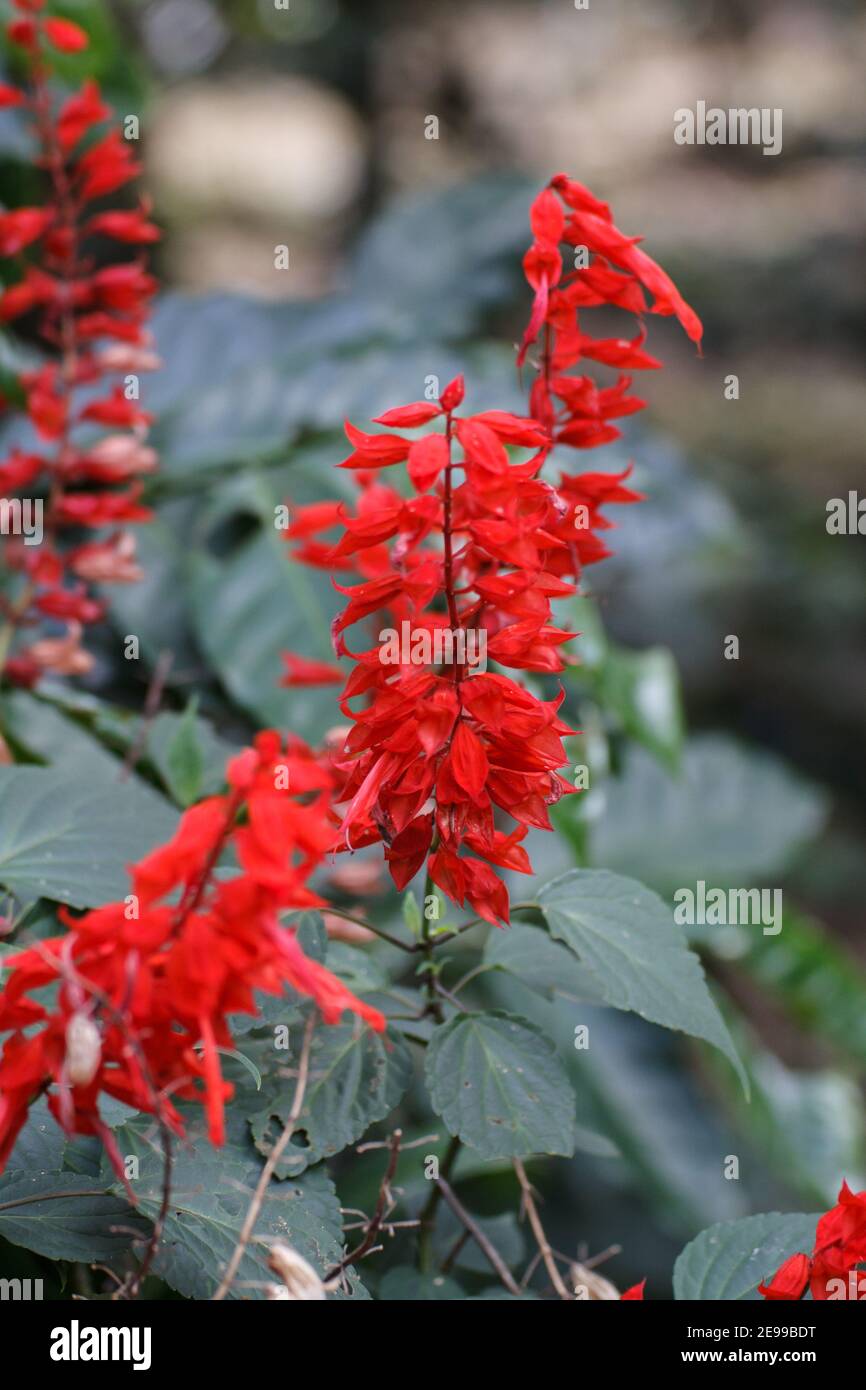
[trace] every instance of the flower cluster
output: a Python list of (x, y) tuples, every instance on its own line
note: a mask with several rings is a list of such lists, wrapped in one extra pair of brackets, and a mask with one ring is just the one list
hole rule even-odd
[(759, 1285), (759, 1292), (768, 1300), (788, 1301), (801, 1299), (808, 1285), (814, 1300), (861, 1299), (857, 1267), (866, 1261), (866, 1191), (854, 1194), (843, 1180), (837, 1204), (818, 1221), (812, 1255), (798, 1253), (786, 1260), (768, 1283)]
[[(342, 693), (342, 711), (352, 722), (340, 766), (346, 777), (339, 796), (347, 803), (338, 848), (351, 849), (381, 841), (396, 885), (403, 888), (426, 861), (431, 879), (447, 896), (493, 923), (508, 920), (508, 894), (495, 869), (532, 872), (523, 842), (530, 827), (550, 829), (548, 807), (573, 788), (558, 771), (566, 762), (562, 738), (573, 731), (557, 715), (563, 695), (542, 701), (509, 676), (480, 670), (465, 653), (480, 648), (501, 667), (553, 675), (565, 668), (561, 648), (575, 635), (553, 624), (551, 602), (574, 594), (584, 566), (609, 554), (596, 532), (611, 525), (601, 508), (640, 499), (623, 484), (624, 474), (563, 475), (555, 486), (540, 475), (556, 444), (588, 448), (619, 436), (609, 419), (641, 408), (622, 376), (615, 387), (597, 388), (591, 378), (562, 375), (583, 356), (618, 366), (659, 366), (633, 342), (589, 339), (576, 325), (579, 306), (612, 303), (641, 314), (646, 307), (641, 284), (653, 289), (656, 312), (677, 312), (692, 337), (700, 337), (700, 324), (662, 270), (613, 227), (608, 209), (580, 186), (560, 175), (532, 204), (533, 247), (524, 264), (537, 296), (519, 359), (544, 329), (544, 361), (531, 395), (531, 419), (499, 411), (461, 416), (464, 380), (451, 381), (438, 398), (392, 409), (374, 421), (390, 432), (371, 435), (345, 424), (353, 451), (341, 466), (355, 471), (361, 494), (353, 515), (339, 501), (299, 507), (287, 535), (297, 543), (295, 558), (330, 571), (349, 570), (361, 583), (336, 586), (349, 602), (334, 625), (335, 652), (356, 662)], [(410, 636), (401, 658), (379, 646), (350, 653), (343, 633), (362, 619), (385, 612)], [(336, 680), (337, 670), (287, 653), (288, 685)], [(559, 243), (587, 239), (596, 260), (563, 282)], [(412, 497), (379, 480), (383, 469), (406, 464)], [(402, 431), (439, 426), (411, 441)], [(499, 812), (511, 817), (513, 829), (498, 827)], [(343, 532), (335, 543), (322, 538), (336, 526)], [(577, 210), (567, 220), (560, 198)]]
[[(150, 417), (139, 405), (139, 374), (159, 366), (146, 327), (148, 303), (157, 285), (139, 256), (97, 268), (91, 253), (100, 237), (125, 247), (144, 247), (160, 238), (145, 204), (130, 210), (106, 210), (100, 201), (128, 184), (140, 171), (131, 146), (107, 121), (112, 116), (93, 80), (57, 105), (49, 87), (51, 51), (76, 52), (88, 46), (87, 34), (74, 22), (42, 15), (44, 0), (13, 0), (21, 15), (6, 30), (28, 73), (24, 87), (0, 83), (0, 107), (21, 107), (30, 115), (49, 187), (45, 204), (0, 213), (0, 256), (7, 284), (0, 297), (0, 323), (29, 318), (49, 354), (39, 365), (22, 372), (0, 410), (24, 409), (35, 434), (32, 447), (14, 447), (0, 465), (0, 497), (23, 492), (39, 498), (40, 534), (35, 539), (17, 534), (6, 543), (6, 564), (21, 575), (13, 596), (3, 596), (4, 633), (0, 641), (0, 666), (14, 683), (31, 685), (47, 670), (62, 674), (83, 674), (93, 662), (80, 643), (83, 626), (101, 619), (103, 609), (88, 588), (92, 584), (140, 579), (133, 536), (125, 524), (148, 520), (151, 513), (140, 503), (141, 476), (156, 468), (156, 453), (145, 443)], [(49, 619), (64, 625), (61, 636), (44, 636), (8, 655), (14, 634)]]
[[(334, 624), (335, 649), (357, 663), (342, 692), (341, 707), (352, 724), (339, 765), (346, 777), (339, 795), (347, 803), (339, 847), (353, 849), (382, 840), (395, 884), (402, 888), (428, 859), (429, 876), (453, 901), (470, 903), (485, 919), (508, 921), (508, 893), (492, 867), (532, 872), (522, 841), (531, 825), (549, 828), (548, 806), (572, 788), (556, 771), (566, 761), (561, 738), (572, 731), (556, 715), (563, 694), (545, 702), (505, 675), (474, 671), (465, 658), (430, 666), (415, 662), (412, 649), (385, 663), (380, 644), (357, 654), (348, 653), (344, 633), (361, 619), (385, 610), (414, 634), (460, 634), (471, 628), (484, 632), (487, 654), (502, 666), (553, 674), (564, 668), (559, 649), (572, 635), (552, 625), (550, 599), (575, 592), (559, 574), (568, 568), (567, 546), (555, 534), (563, 505), (555, 489), (538, 477), (547, 451), (547, 436), (536, 422), (501, 412), (460, 415), (464, 384), (458, 377), (435, 402), (420, 402), (388, 412), (375, 423), (407, 430), (437, 421), (441, 430), (411, 441), (400, 433), (364, 434), (347, 424), (353, 451), (341, 466), (358, 471), (361, 492), (355, 516), (337, 502), (300, 507), (287, 534), (301, 543), (296, 558), (332, 570), (349, 569), (362, 579), (357, 585), (336, 584), (349, 602)], [(405, 462), (415, 495), (407, 499), (379, 479), (380, 469)], [(517, 827), (506, 833), (495, 825), (496, 808), (510, 815)], [(317, 537), (339, 524), (343, 534), (334, 546)], [(531, 453), (527, 460), (513, 463), (505, 446)]]
[[(326, 967), (306, 957), (292, 929), (280, 924), (281, 910), (325, 906), (307, 883), (334, 837), (336, 819), (331, 808), (333, 776), (326, 759), (316, 756), (302, 741), (267, 731), (228, 764), (226, 794), (203, 800), (184, 814), (174, 838), (132, 868), (132, 891), (124, 901), (100, 907), (77, 919), (63, 913), (69, 933), (34, 945), (4, 960), (11, 972), (0, 999), (0, 1032), (12, 1030), (0, 1056), (0, 1170), (6, 1161), (33, 1100), (46, 1091), (51, 1112), (68, 1133), (99, 1134), (122, 1176), (110, 1131), (100, 1118), (99, 1099), (105, 1094), (155, 1116), (177, 1133), (183, 1125), (171, 1098), (206, 1100), (211, 1141), (223, 1142), (223, 1107), (233, 1088), (221, 1075), (219, 1048), (231, 1047), (230, 1014), (257, 1013), (254, 990), (280, 994), (285, 985), (315, 1000), (326, 1023), (337, 1023), (345, 1009), (355, 1012), (379, 1032), (385, 1028), (384, 1016), (354, 996)], [(57, 984), (56, 1002), (46, 1005), (33, 998), (33, 992)], [(229, 877), (218, 865), (231, 853), (239, 870)]]

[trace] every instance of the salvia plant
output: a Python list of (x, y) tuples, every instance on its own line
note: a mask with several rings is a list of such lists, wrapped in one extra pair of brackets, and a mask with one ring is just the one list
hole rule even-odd
[[(112, 868), (114, 892), (88, 883), (88, 826), (76, 825), (72, 868), (21, 868), (29, 832), (51, 843), (54, 813), (26, 801), (45, 773), (26, 757), (27, 728), (5, 726), (2, 822), (27, 831), (0, 855), (0, 879), (7, 888), (0, 1009), (0, 1236), (41, 1256), (99, 1269), (113, 1298), (144, 1296), (154, 1275), (187, 1297), (301, 1299), (367, 1296), (367, 1274), (381, 1297), (466, 1297), (453, 1271), (465, 1243), (475, 1244), (487, 1297), (641, 1300), (643, 1282), (621, 1291), (588, 1254), (560, 1254), (546, 1230), (538, 1189), (550, 1161), (598, 1143), (577, 1117), (581, 1083), (566, 1054), (572, 1044), (514, 1008), (512, 988), (572, 1001), (576, 1050), (586, 1007), (627, 1011), (717, 1050), (748, 1088), (748, 1076), (700, 963), (661, 897), (634, 879), (583, 867), (537, 883), (526, 843), (532, 831), (563, 833), (559, 804), (585, 795), (569, 759), (579, 733), (563, 679), (582, 659), (570, 604), (586, 592), (584, 570), (608, 557), (609, 509), (642, 501), (626, 472), (581, 470), (574, 457), (620, 439), (617, 421), (642, 409), (632, 376), (662, 366), (645, 348), (649, 315), (673, 316), (699, 351), (703, 327), (672, 281), (585, 186), (561, 173), (533, 200), (524, 272), (533, 298), (517, 359), (526, 413), (466, 407), (474, 392), (461, 375), (375, 417), (372, 431), (347, 422), (346, 487), (287, 508), (285, 567), (324, 572), (344, 602), (332, 625), (333, 654), (284, 651), (288, 691), (320, 687), (334, 714), (322, 744), (270, 727), (227, 755), (213, 742), (206, 795), (195, 708), (180, 719), (164, 767), (183, 814)], [(144, 252), (160, 236), (147, 206), (105, 206), (141, 169), (93, 79), (67, 94), (51, 73), (56, 54), (85, 53), (87, 33), (37, 0), (14, 0), (15, 80), (0, 86), (0, 105), (26, 116), (45, 193), (39, 204), (0, 211), (1, 318), (26, 330), (27, 359), (3, 384), (7, 452), (0, 469), (5, 525), (0, 651), (7, 704), (15, 686), (62, 704), (56, 678), (86, 674), (95, 661), (82, 636), (105, 616), (102, 586), (141, 580), (131, 524), (148, 521), (142, 478), (157, 468), (138, 378), (159, 364), (146, 322), (155, 287)], [(822, 1216), (756, 1216), (714, 1227), (687, 1246), (676, 1268), (677, 1297), (832, 1298), (866, 1257), (866, 1196), (843, 1185), (837, 1206)], [(468, 1209), (461, 1178), (503, 1171), (532, 1250), (499, 1247), (495, 1224)], [(159, 794), (135, 769), (147, 757), (125, 726), (82, 696), (75, 711), (128, 754), (124, 771), (151, 812)], [(361, 908), (339, 906), (334, 887), (362, 895), (380, 860), (403, 897), (402, 913), (383, 927)], [(367, 1210), (345, 1212), (337, 1195), (355, 1146), (375, 1125)], [(636, 326), (613, 338), (590, 333), (593, 308), (629, 315)], [(599, 382), (595, 366), (616, 369), (613, 385)], [(720, 1259), (730, 1292), (714, 1292)]]

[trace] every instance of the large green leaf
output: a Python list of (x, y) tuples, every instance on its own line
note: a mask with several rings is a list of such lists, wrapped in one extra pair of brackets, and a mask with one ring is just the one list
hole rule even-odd
[[(474, 178), (461, 186), (424, 192), (394, 202), (363, 236), (355, 257), (354, 272), (357, 287), (369, 294), (373, 289), (390, 310), (389, 322), (394, 332), (415, 338), (419, 321), (428, 335), (462, 336), (488, 307), (501, 304), (518, 278), (514, 273), (527, 241), (527, 210), (535, 189), (524, 180), (507, 174)], [(423, 273), (419, 273), (417, 246), (425, 247)]]
[[(430, 374), (443, 384), (467, 366), (488, 376), (491, 353), (475, 348), (459, 351), (431, 340), (438, 326), (426, 312), (427, 332), (423, 347), (416, 343), (418, 312), (403, 302), (384, 303), (394, 265), (382, 274), (381, 290), (371, 290), (369, 270), (358, 292), (316, 302), (266, 304), (241, 296), (189, 297), (177, 294), (161, 299), (154, 318), (157, 347), (165, 366), (148, 379), (146, 403), (156, 416), (152, 439), (162, 458), (159, 486), (176, 488), (233, 465), (273, 462), (285, 457), (302, 432), (341, 430), (345, 418), (370, 419), (396, 401), (421, 397)], [(425, 286), (431, 302), (443, 307), (443, 282), (417, 276), (417, 267), (410, 283)], [(455, 294), (442, 320), (467, 322), (469, 299)], [(497, 373), (501, 370), (506, 349), (495, 352)], [(490, 256), (492, 245), (477, 238), (478, 248)]]
[[(280, 1176), (296, 1174), (322, 1158), (332, 1156), (363, 1136), (371, 1124), (389, 1115), (401, 1100), (409, 1084), (412, 1069), (410, 1053), (401, 1035), (390, 1029), (383, 1037), (355, 1018), (347, 1023), (319, 1029), (313, 1037), (309, 1076), (298, 1132), (286, 1149), (276, 1170)], [(262, 1090), (253, 1090), (248, 1083), (240, 1089), (239, 1104), (250, 1120), (252, 1133), (258, 1149), (267, 1154), (281, 1132), (292, 1105), (296, 1079), (284, 1074), (290, 1067), (290, 1059), (299, 1055), (301, 1028), (298, 1024), (289, 1033), (289, 1049), (276, 1050), (274, 1030), (244, 1037), (241, 1050), (262, 1070)]]
[(330, 622), (340, 599), (331, 586), (329, 577), (291, 562), (288, 549), (273, 529), (255, 534), (224, 561), (198, 554), (193, 567), (192, 608), (198, 639), (231, 697), (256, 720), (312, 738), (320, 736), (334, 717), (334, 705), (315, 688), (288, 689), (279, 687), (283, 669), (279, 653), (286, 650), (333, 660), (329, 647)]
[(128, 891), (127, 866), (170, 838), (177, 825), (177, 815), (159, 797), (130, 781), (121, 782), (98, 775), (88, 777), (85, 766), (77, 773), (28, 766), (0, 767), (0, 883), (24, 901), (44, 897), (80, 908), (91, 907), (122, 898)]
[(798, 1252), (809, 1253), (813, 1246), (818, 1215), (769, 1213), (709, 1227), (687, 1245), (678, 1258), (674, 1270), (674, 1295), (677, 1300), (721, 1301), (758, 1299), (757, 1285), (770, 1278), (786, 1259)]
[(568, 1078), (551, 1042), (536, 1027), (524, 1019), (499, 1011), (461, 1014), (435, 1030), (426, 1054), (426, 1075), (432, 1105), (452, 1132), (487, 1158), (524, 1157), (541, 1152), (570, 1156), (574, 1149), (574, 1098)]
[(601, 870), (575, 869), (550, 882), (539, 892), (538, 901), (553, 936), (566, 943), (595, 978), (607, 1004), (634, 1012), (647, 1020), (710, 1042), (727, 1056), (747, 1085), (745, 1075), (725, 1023), (710, 993), (698, 957), (690, 951), (680, 928), (674, 923), (671, 911), (656, 894), (636, 881)]
[(652, 756), (637, 747), (628, 751), (621, 778), (608, 780), (598, 792), (597, 807), (602, 811), (591, 823), (592, 862), (635, 875), (664, 892), (702, 879), (712, 886), (743, 885), (750, 877), (779, 871), (795, 849), (817, 835), (827, 812), (824, 796), (770, 755), (718, 734), (692, 739), (685, 748), (678, 777), (669, 777)]
[(196, 517), (194, 499), (164, 502), (158, 516), (148, 525), (136, 529), (137, 552), (143, 573), (141, 581), (134, 584), (105, 586), (100, 596), (108, 603), (112, 624), (118, 636), (118, 649), (126, 651), (120, 640), (132, 636), (138, 637), (142, 661), (152, 667), (162, 651), (172, 652), (173, 662), (168, 678), (169, 684), (178, 676), (188, 677), (202, 665), (196, 648), (189, 616), (185, 586), (189, 555), (189, 536)]
[[(261, 1161), (253, 1148), (239, 1116), (228, 1115), (226, 1146), (216, 1150), (203, 1135), (200, 1116), (190, 1130), (190, 1143), (175, 1145), (170, 1207), (153, 1270), (181, 1294), (194, 1299), (211, 1298), (234, 1249), (261, 1170)], [(275, 1280), (266, 1267), (267, 1240), (279, 1239), (291, 1245), (322, 1274), (341, 1257), (341, 1213), (336, 1191), (321, 1167), (285, 1183), (271, 1181), (255, 1226), (256, 1237), (243, 1256), (232, 1293), (235, 1298), (262, 1298), (262, 1290), (251, 1284)], [(139, 1170), (133, 1184), (142, 1216), (155, 1220), (162, 1202), (164, 1165), (160, 1142), (152, 1124), (137, 1120), (116, 1130), (117, 1140), (124, 1157), (138, 1157)]]
[(83, 1261), (108, 1260), (124, 1252), (130, 1245), (130, 1227), (144, 1232), (148, 1225), (132, 1211), (126, 1198), (107, 1190), (107, 1184), (71, 1169), (65, 1160), (66, 1141), (61, 1130), (42, 1101), (34, 1106), (0, 1178), (0, 1237), (52, 1259)]

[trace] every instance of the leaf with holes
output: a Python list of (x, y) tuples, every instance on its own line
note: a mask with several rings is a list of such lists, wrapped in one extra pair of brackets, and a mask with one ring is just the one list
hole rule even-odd
[[(389, 1030), (383, 1037), (355, 1021), (317, 1030), (312, 1041), (310, 1073), (297, 1133), (288, 1145), (277, 1169), (279, 1176), (295, 1174), (324, 1157), (330, 1157), (362, 1137), (371, 1124), (388, 1116), (403, 1097), (411, 1077), (411, 1060), (406, 1043), (397, 1031)], [(242, 1108), (249, 1118), (255, 1143), (262, 1153), (267, 1153), (280, 1133), (291, 1108), (295, 1085), (294, 1078), (285, 1074), (300, 1051), (301, 1030), (296, 1025), (289, 1033), (287, 1050), (276, 1049), (274, 1029), (256, 1039), (244, 1038), (243, 1051), (263, 1071), (262, 1091), (252, 1091), (244, 1083), (238, 1088)]]

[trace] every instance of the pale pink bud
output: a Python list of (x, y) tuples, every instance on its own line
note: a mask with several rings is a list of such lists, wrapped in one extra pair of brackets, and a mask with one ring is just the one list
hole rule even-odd
[(86, 1086), (91, 1083), (100, 1067), (102, 1050), (99, 1030), (91, 1018), (82, 1013), (74, 1013), (69, 1020), (66, 1029), (66, 1075), (70, 1083), (75, 1086)]

